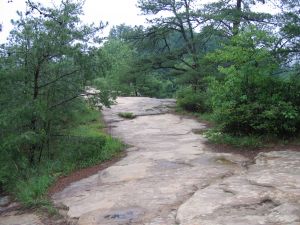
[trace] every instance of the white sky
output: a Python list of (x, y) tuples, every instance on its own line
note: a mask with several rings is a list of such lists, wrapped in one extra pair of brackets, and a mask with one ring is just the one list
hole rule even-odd
[[(86, 23), (93, 23), (99, 24), (100, 21), (109, 22), (109, 26), (106, 32), (114, 25), (118, 25), (122, 23), (126, 23), (128, 25), (140, 25), (145, 24), (145, 16), (140, 15), (141, 13), (136, 6), (138, 0), (86, 0), (85, 4), (83, 9), (85, 14), (81, 19)], [(25, 0), (13, 0), (12, 2), (8, 3), (9, 0), (0, 0), (0, 23), (2, 23), (3, 30), (0, 33), (0, 43), (4, 43), (8, 36), (10, 31), (13, 27), (10, 21), (17, 18), (16, 11), (25, 11), (26, 7)], [(52, 6), (50, 5), (56, 2), (60, 2), (60, 0), (39, 0), (42, 4)]]
[[(139, 14), (142, 14), (136, 6), (138, 0), (86, 0), (84, 7), (84, 12), (85, 14), (82, 19), (86, 23), (91, 23), (93, 22), (97, 24), (101, 21), (106, 21), (110, 23), (105, 33), (107, 34), (110, 28), (114, 25), (118, 25), (122, 23), (129, 25), (140, 25), (145, 24), (146, 17)], [(13, 28), (10, 21), (17, 18), (16, 11), (25, 11), (26, 7), (25, 0), (0, 0), (0, 22), (2, 25), (3, 29), (0, 33), (0, 43), (4, 43), (8, 36), (11, 29)], [(265, 11), (269, 12), (275, 10), (270, 8), (270, 6), (262, 5), (260, 4), (255, 7), (257, 11)], [(60, 2), (60, 0), (40, 0), (38, 1), (45, 5), (49, 5)], [(205, 2), (212, 1), (214, 0), (205, 0)], [(203, 0), (200, 2), (204, 2)]]

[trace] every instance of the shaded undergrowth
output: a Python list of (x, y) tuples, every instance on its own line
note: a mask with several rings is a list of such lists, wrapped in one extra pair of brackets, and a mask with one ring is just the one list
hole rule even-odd
[(121, 153), (124, 146), (120, 141), (110, 136), (103, 131), (104, 126), (102, 121), (100, 112), (87, 107), (83, 107), (75, 113), (74, 119), (68, 122), (60, 134), (53, 136), (48, 150), (44, 149), (44, 156), (39, 164), (33, 167), (27, 167), (12, 177), (9, 183), (6, 187), (6, 190), (15, 196), (17, 200), (27, 207), (45, 207), (51, 210), (51, 204), (46, 194), (48, 189), (59, 177), (67, 175), (76, 170), (93, 166), (111, 159), (117, 156)]
[(203, 113), (186, 111), (180, 107), (176, 107), (176, 113), (183, 115), (192, 117), (205, 124), (206, 124), (206, 128), (202, 130), (197, 130), (196, 134), (200, 134), (206, 137), (209, 143), (216, 144), (226, 145), (246, 150), (252, 149), (271, 148), (278, 146), (286, 146), (291, 145), (296, 146), (300, 146), (300, 135), (294, 137), (286, 138), (282, 138), (270, 135), (256, 135), (252, 134), (244, 135), (240, 135), (232, 134), (228, 132), (224, 132), (221, 127), (219, 127), (214, 118), (213, 113)]

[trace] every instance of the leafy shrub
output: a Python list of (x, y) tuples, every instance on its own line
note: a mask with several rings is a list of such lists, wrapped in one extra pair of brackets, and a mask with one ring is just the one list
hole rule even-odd
[(212, 79), (209, 88), (214, 116), (217, 123), (220, 124), (221, 130), (230, 133), (237, 135), (252, 134), (274, 136), (287, 136), (294, 135), (299, 131), (300, 125), (300, 78), (289, 76), (284, 78), (272, 75), (279, 71), (280, 65), (270, 50), (276, 42), (276, 39), (265, 32), (251, 26), (231, 39), (231, 42), (225, 45), (214, 53), (208, 54), (207, 58), (212, 61), (219, 63), (219, 72), (225, 75), (224, 80), (219, 81)]
[(195, 112), (206, 112), (210, 110), (210, 107), (209, 107), (207, 94), (205, 92), (201, 92), (193, 90), (191, 87), (187, 87), (182, 89), (177, 92), (177, 105), (182, 108), (188, 111)]
[(45, 148), (40, 163), (30, 167), (27, 157), (23, 156), (21, 148), (16, 155), (11, 149), (17, 146), (8, 143), (0, 143), (0, 164), (1, 168), (0, 173), (0, 188), (12, 194), (21, 202), (27, 206), (49, 206), (49, 202), (45, 194), (49, 186), (61, 175), (66, 175), (75, 170), (95, 165), (112, 158), (120, 153), (124, 145), (118, 140), (107, 135), (102, 131), (103, 125), (100, 120), (100, 116), (98, 111), (90, 109), (84, 104), (83, 108), (75, 112), (64, 128), (60, 130), (61, 135), (51, 137), (50, 149)]
[(138, 92), (143, 96), (153, 97), (158, 98), (163, 98), (172, 97), (174, 94), (175, 90), (174, 85), (171, 81), (160, 78), (159, 75), (154, 73), (155, 74), (149, 74), (144, 77), (142, 75), (138, 80)]
[(242, 134), (254, 134), (280, 136), (287, 136), (295, 134), (299, 131), (300, 125), (300, 81), (290, 80), (283, 80), (279, 78), (268, 76), (261, 77), (253, 76), (247, 82), (246, 86), (244, 78), (240, 76), (227, 76), (225, 83), (218, 82), (214, 82), (211, 89), (213, 97), (213, 102), (214, 118), (220, 125), (223, 131), (239, 135)]

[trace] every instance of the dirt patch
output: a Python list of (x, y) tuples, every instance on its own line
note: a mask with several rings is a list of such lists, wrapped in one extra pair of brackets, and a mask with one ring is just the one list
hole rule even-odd
[(119, 156), (113, 159), (95, 166), (83, 169), (78, 170), (66, 176), (62, 177), (59, 178), (54, 185), (51, 186), (48, 191), (48, 196), (51, 197), (54, 193), (62, 191), (65, 188), (72, 183), (79, 180), (86, 178), (95, 174), (100, 171), (109, 167), (119, 161), (124, 157), (126, 156), (126, 151), (123, 151)]

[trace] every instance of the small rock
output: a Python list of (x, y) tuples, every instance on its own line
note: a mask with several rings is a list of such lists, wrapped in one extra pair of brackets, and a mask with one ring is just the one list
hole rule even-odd
[(5, 197), (0, 197), (0, 207), (4, 207), (10, 204), (11, 200), (9, 196), (3, 196)]

